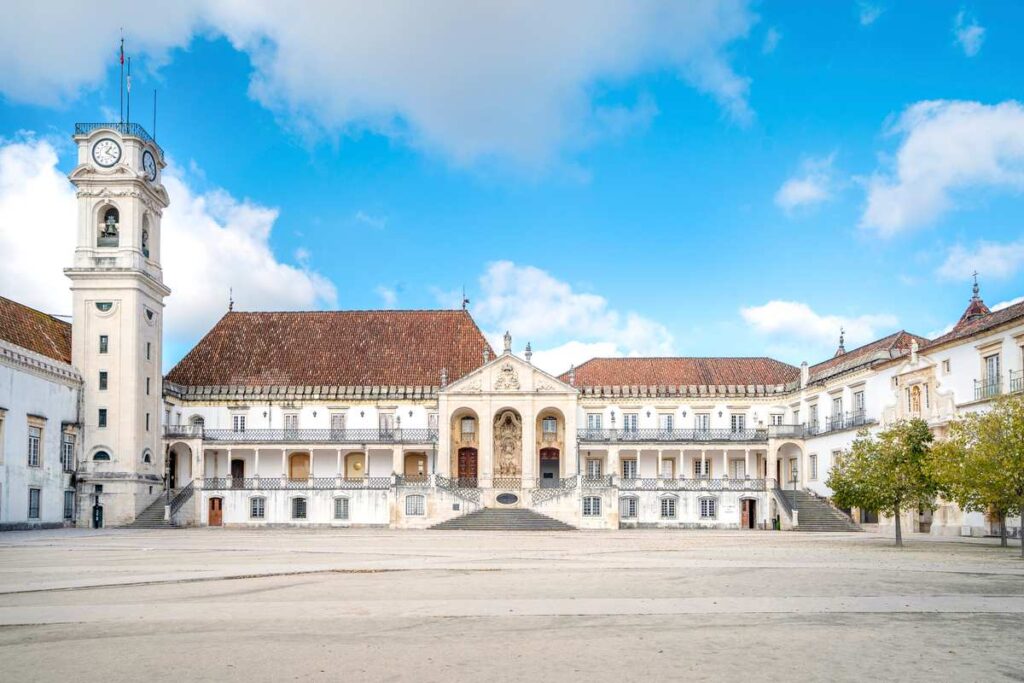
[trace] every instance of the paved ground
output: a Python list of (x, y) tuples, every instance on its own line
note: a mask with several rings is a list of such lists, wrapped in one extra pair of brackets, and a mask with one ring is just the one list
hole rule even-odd
[(528, 533), (190, 529), (171, 531), (89, 531), (13, 532), (0, 535), (0, 677), (4, 680), (127, 680), (138, 681), (322, 679), (456, 681), (591, 679), (629, 681), (653, 674), (662, 679), (795, 680), (1024, 680), (1024, 564), (1017, 548), (1001, 549), (987, 542), (939, 542), (914, 537), (902, 552), (891, 547), (891, 541), (867, 534), (658, 531)]

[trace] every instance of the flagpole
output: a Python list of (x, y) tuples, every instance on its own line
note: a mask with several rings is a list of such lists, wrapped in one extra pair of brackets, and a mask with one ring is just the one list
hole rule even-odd
[(120, 122), (124, 124), (124, 47), (123, 28), (122, 31), (120, 49), (120, 77), (119, 81), (120, 93)]
[(130, 77), (131, 73), (131, 59), (129, 55), (128, 60), (127, 78), (126, 82), (127, 100), (127, 105), (126, 122), (130, 124), (130, 98), (131, 82)]

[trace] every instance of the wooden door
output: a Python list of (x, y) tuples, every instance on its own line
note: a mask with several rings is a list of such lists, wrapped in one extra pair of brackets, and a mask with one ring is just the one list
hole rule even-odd
[(458, 451), (458, 479), (477, 479), (477, 449), (473, 448), (463, 448)]
[(742, 503), (741, 524), (741, 528), (746, 529), (750, 527), (750, 500), (743, 500)]
[(309, 475), (309, 453), (298, 453), (290, 456), (289, 465), (289, 478), (294, 479), (308, 479)]
[(422, 478), (426, 476), (426, 454), (408, 454), (405, 456), (404, 469), (404, 476), (414, 478)]
[(209, 526), (222, 526), (222, 498), (211, 498), (209, 501), (209, 520), (208, 522)]

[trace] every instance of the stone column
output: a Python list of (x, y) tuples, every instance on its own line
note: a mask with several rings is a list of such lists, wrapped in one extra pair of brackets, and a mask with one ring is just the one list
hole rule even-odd
[(392, 447), (393, 472), (400, 475), (404, 474), (404, 449), (402, 446)]
[(288, 479), (287, 458), (287, 449), (282, 448), (281, 453), (281, 468), (282, 466), (281, 476), (283, 484), (286, 485), (286, 480)]
[(260, 477), (259, 458), (259, 454), (260, 452), (258, 447), (254, 449), (254, 477)]
[(608, 449), (607, 466), (608, 470), (605, 474), (617, 477), (621, 477), (620, 456), (618, 447), (609, 447)]
[(662, 449), (657, 449), (657, 467), (656, 478), (662, 478), (663, 466), (663, 453)]
[(701, 455), (701, 461), (700, 474), (702, 478), (706, 476), (707, 471), (706, 456), (706, 449), (701, 449), (700, 453)]
[(744, 460), (745, 468), (744, 472), (746, 477), (751, 478), (750, 452), (750, 448), (745, 449)]

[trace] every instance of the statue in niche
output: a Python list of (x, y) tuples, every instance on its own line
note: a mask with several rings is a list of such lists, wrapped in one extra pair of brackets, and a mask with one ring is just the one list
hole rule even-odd
[(500, 370), (499, 375), (494, 384), (494, 390), (498, 391), (509, 390), (518, 390), (520, 385), (516, 371), (511, 363), (505, 363)]
[(497, 468), (498, 476), (505, 477), (515, 477), (520, 475), (521, 449), (521, 420), (514, 411), (506, 410), (499, 415), (495, 423), (494, 436), (494, 446), (497, 459)]

